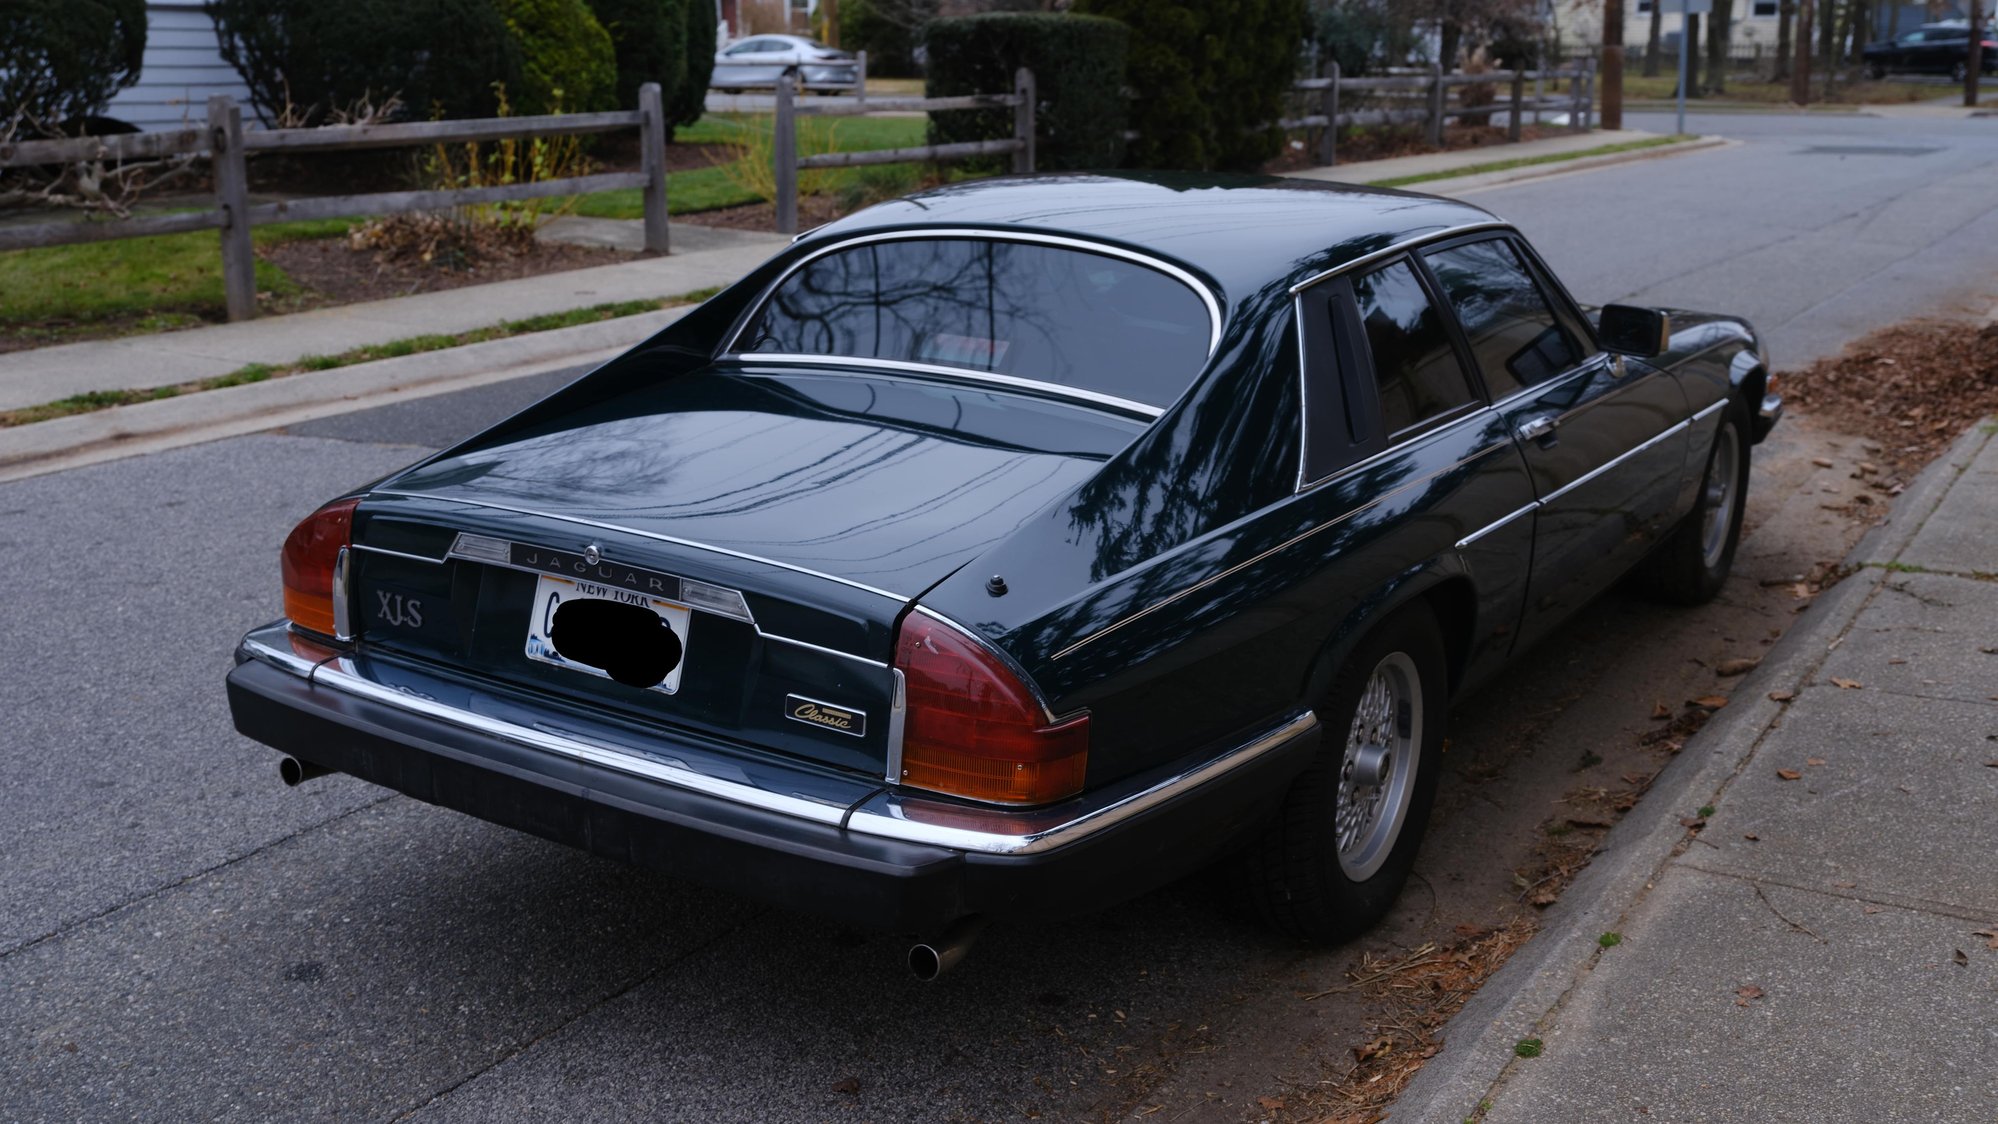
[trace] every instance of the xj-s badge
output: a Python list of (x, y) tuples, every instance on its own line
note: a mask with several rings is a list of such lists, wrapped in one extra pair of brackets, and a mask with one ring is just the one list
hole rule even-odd
[(865, 711), (835, 705), (788, 694), (785, 699), (785, 715), (794, 720), (856, 736), (864, 736), (866, 721)]

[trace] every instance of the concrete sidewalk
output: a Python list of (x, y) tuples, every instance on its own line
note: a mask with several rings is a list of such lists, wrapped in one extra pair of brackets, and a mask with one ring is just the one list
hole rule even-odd
[(734, 282), (789, 242), (781, 235), (701, 227), (677, 222), (672, 225), (674, 252), (667, 256), (253, 320), (143, 336), (91, 341), (0, 354), (0, 410), (31, 406), (94, 390), (143, 389), (223, 375), (250, 363), (278, 364), (423, 334), (460, 332), (492, 326), (502, 321), (620, 301), (663, 298)]
[[(1605, 850), (1548, 915), (1546, 926), (1446, 1028), (1444, 1051), (1419, 1074), (1389, 1116), (1393, 1121), (1510, 1124), (1639, 1120), (1665, 1122), (1998, 1121), (1998, 577), (1998, 425), (1977, 426), (1921, 478), (1847, 561), (1859, 568), (1816, 603), (1605, 844)], [(1543, 1041), (1540, 1057), (1518, 1057), (1514, 1046), (1531, 1037)], [(1611, 931), (1623, 940), (1604, 949), (1597, 938)]]
[[(1329, 167), (1307, 168), (1285, 174), (1293, 178), (1360, 184), (1376, 183), (1414, 176), (1443, 176), (1457, 174), (1482, 165), (1572, 155), (1608, 146), (1651, 139), (1661, 134), (1636, 129), (1597, 130), (1579, 133), (1565, 133), (1513, 144), (1497, 144), (1378, 160), (1344, 163)], [(1599, 164), (1660, 156), (1718, 143), (1720, 138), (1698, 138), (1683, 144), (1658, 146), (1592, 158), (1586, 157), (1512, 169), (1489, 175), (1522, 178)], [(1432, 183), (1411, 184), (1410, 190), (1431, 191)]]

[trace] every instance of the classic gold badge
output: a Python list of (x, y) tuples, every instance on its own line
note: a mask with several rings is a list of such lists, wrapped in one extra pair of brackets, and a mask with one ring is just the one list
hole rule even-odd
[(794, 720), (856, 736), (865, 736), (866, 712), (793, 695), (787, 695), (785, 701), (785, 715)]

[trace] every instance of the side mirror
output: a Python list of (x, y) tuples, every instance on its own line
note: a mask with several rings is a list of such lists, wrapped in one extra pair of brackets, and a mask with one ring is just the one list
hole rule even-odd
[(1664, 352), (1669, 344), (1671, 329), (1669, 316), (1661, 310), (1631, 306), (1611, 304), (1602, 307), (1599, 316), (1599, 334), (1604, 348), (1609, 352), (1642, 358), (1654, 357)]

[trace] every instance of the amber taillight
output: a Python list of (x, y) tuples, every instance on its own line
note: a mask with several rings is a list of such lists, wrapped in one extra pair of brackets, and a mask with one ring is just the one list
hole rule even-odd
[(281, 556), (284, 614), (294, 625), (327, 636), (337, 635), (334, 597), (335, 571), (341, 551), (351, 544), (352, 517), (359, 499), (349, 498), (326, 504), (296, 526), (285, 541)]
[(1087, 758), (1089, 720), (1087, 714), (1051, 723), (1035, 694), (1008, 662), (977, 639), (935, 618), (913, 613), (905, 618), (898, 633), (895, 666), (904, 674), (905, 704), (901, 781), (911, 786), (984, 801), (1018, 804), (1045, 803), (1073, 795), (1082, 788)]

